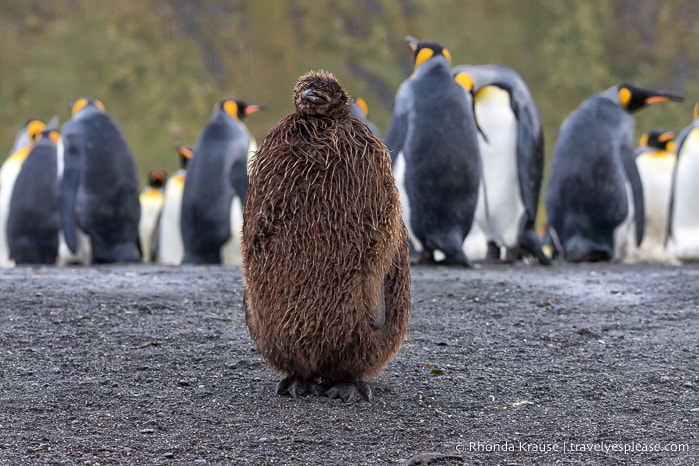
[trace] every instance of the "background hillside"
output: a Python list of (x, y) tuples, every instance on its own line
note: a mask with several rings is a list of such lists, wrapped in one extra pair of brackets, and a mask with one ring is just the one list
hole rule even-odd
[(246, 122), (259, 141), (283, 115), (291, 111), (291, 90), (298, 76), (310, 69), (323, 68), (333, 72), (353, 96), (363, 96), (370, 104), (370, 117), (384, 134), (390, 121), (394, 94), (400, 82), (411, 73), (411, 52), (404, 40), (405, 35), (437, 40), (450, 49), (454, 64), (500, 63), (516, 69), (529, 84), (543, 119), (549, 158), (563, 118), (584, 99), (622, 81), (685, 92), (686, 103), (658, 105), (637, 113), (637, 132), (653, 127), (682, 128), (691, 121), (692, 106), (699, 96), (699, 4), (693, 0), (590, 0), (583, 2), (571, 0), (259, 0), (121, 0), (115, 3), (96, 0), (26, 0), (19, 2), (0, 0), (0, 142), (6, 155), (18, 128), (30, 117), (68, 119), (70, 103), (81, 96), (100, 98), (121, 126), (133, 150), (143, 178), (148, 170), (157, 166), (173, 172), (179, 163), (172, 144), (194, 145), (216, 102), (228, 96), (268, 105), (268, 110), (249, 117)]

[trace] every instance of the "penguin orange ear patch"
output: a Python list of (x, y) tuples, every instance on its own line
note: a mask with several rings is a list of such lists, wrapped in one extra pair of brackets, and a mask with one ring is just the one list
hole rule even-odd
[(619, 97), (622, 107), (626, 109), (631, 101), (632, 97), (632, 93), (631, 90), (625, 87), (621, 87), (618, 92)]
[(103, 111), (105, 111), (105, 107), (103, 103), (99, 100), (95, 100), (94, 102), (97, 107)]
[(671, 141), (666, 144), (666, 150), (669, 152), (677, 153), (677, 145), (672, 141)]
[(36, 140), (40, 134), (46, 127), (45, 123), (40, 120), (31, 120), (27, 125), (26, 130), (29, 137), (32, 141)]
[(72, 109), (72, 116), (74, 116), (83, 108), (88, 104), (88, 100), (84, 98), (80, 98), (82, 99), (79, 99), (73, 104)]
[(693, 112), (694, 119), (695, 118), (699, 118), (699, 102), (697, 102), (694, 107)]
[(415, 69), (434, 55), (434, 51), (432, 49), (428, 48), (423, 48), (418, 51), (418, 52), (415, 59)]
[(452, 60), (452, 58), (450, 53), (448, 49), (444, 48), (442, 52), (443, 54), (447, 59), (450, 63)]
[(238, 105), (235, 101), (231, 100), (226, 100), (223, 105), (223, 108), (226, 113), (230, 116), (235, 119), (238, 119)]
[(649, 136), (649, 134), (647, 133), (643, 133), (641, 137), (640, 136), (639, 145), (642, 146), (648, 146)]
[(474, 87), (474, 81), (471, 75), (465, 72), (459, 72), (454, 78), (456, 82), (462, 86), (466, 91), (471, 92)]
[(369, 116), (368, 115), (368, 105), (366, 101), (362, 98), (357, 98), (356, 97), (355, 102), (361, 109), (364, 114), (365, 117)]

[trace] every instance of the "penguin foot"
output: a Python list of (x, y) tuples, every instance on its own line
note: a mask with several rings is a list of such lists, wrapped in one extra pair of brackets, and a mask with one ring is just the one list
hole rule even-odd
[(372, 394), (371, 389), (368, 384), (362, 381), (357, 381), (355, 382), (338, 382), (334, 383), (326, 390), (325, 394), (328, 398), (333, 399), (338, 398), (345, 402), (352, 401), (356, 399), (362, 398), (367, 401), (372, 401)]
[(325, 391), (321, 384), (308, 380), (297, 377), (290, 376), (283, 379), (277, 384), (276, 393), (278, 395), (285, 396), (287, 395), (296, 398), (310, 393), (317, 396), (323, 395)]

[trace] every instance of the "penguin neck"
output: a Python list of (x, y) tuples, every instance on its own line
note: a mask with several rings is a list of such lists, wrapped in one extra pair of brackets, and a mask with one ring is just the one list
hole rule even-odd
[(442, 56), (436, 56), (431, 58), (416, 68), (412, 74), (410, 79), (417, 79), (425, 75), (444, 74), (448, 75), (451, 80), (450, 66), (448, 60)]

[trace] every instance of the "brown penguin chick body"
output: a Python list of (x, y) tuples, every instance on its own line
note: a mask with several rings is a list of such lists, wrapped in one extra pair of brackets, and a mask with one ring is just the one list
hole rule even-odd
[(409, 246), (387, 148), (365, 123), (351, 117), (347, 94), (331, 74), (321, 71), (303, 75), (294, 89), (295, 112), (283, 118), (263, 140), (250, 166), (250, 185), (243, 212), (242, 258), (246, 289), (244, 301), (247, 326), (260, 354), (268, 365), (286, 375), (277, 387), (277, 393), (296, 396), (309, 391), (347, 400), (359, 394), (370, 400), (371, 390), (363, 381), (381, 371), (398, 350), (407, 332), (410, 312)]

